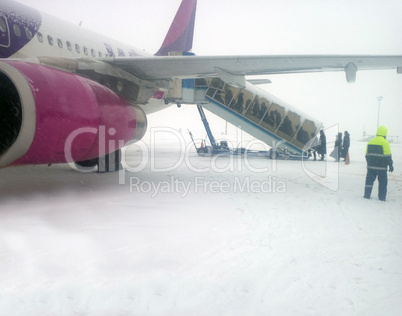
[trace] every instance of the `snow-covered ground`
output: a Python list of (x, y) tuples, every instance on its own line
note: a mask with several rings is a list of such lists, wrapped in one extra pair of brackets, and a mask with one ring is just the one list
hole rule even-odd
[(320, 315), (377, 315), (400, 316), (402, 308), (402, 145), (392, 145), (395, 172), (389, 175), (387, 203), (378, 201), (376, 185), (371, 200), (363, 200), (365, 174), (364, 143), (352, 142), (349, 166), (329, 159), (325, 162), (276, 161), (260, 158), (238, 159), (198, 157), (190, 145), (187, 151), (175, 137), (190, 142), (186, 131), (167, 134), (157, 131), (151, 139), (156, 149), (147, 154), (144, 148), (152, 148), (149, 133), (141, 147), (133, 144), (126, 152), (125, 166), (131, 170), (112, 174), (83, 173), (72, 170), (68, 165), (8, 168), (0, 171), (0, 315)]

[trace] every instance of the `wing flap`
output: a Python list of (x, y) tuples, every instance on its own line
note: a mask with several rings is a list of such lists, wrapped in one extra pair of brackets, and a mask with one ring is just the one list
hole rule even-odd
[(402, 56), (367, 56), (345, 55), (289, 55), (285, 56), (180, 56), (116, 58), (107, 58), (101, 60), (107, 63), (118, 67), (142, 79), (148, 80), (178, 78), (190, 78), (213, 77), (218, 76), (216, 69), (224, 69), (225, 71), (234, 75), (253, 75), (276, 74), (317, 72), (334, 71), (349, 71), (351, 63), (356, 66), (356, 70), (395, 69), (402, 66)]

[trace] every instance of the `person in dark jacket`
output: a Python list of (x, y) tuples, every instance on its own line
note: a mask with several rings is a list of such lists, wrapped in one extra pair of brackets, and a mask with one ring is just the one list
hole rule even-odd
[(345, 130), (344, 135), (342, 149), (341, 153), (341, 157), (344, 158), (345, 161), (349, 150), (350, 144), (350, 134), (346, 131)]
[(386, 201), (387, 187), (387, 169), (389, 166), (389, 171), (392, 172), (394, 171), (392, 158), (390, 146), (388, 141), (386, 140), (387, 130), (383, 125), (378, 130), (375, 138), (371, 139), (368, 143), (366, 151), (367, 171), (365, 185), (364, 198), (370, 199), (374, 181), (378, 178), (379, 183), (378, 194), (378, 198), (382, 201)]
[(320, 160), (323, 161), (327, 152), (326, 146), (326, 136), (323, 130), (320, 130), (319, 144), (317, 148), (317, 153), (322, 156), (321, 157)]
[(342, 133), (338, 133), (338, 139), (337, 137), (338, 144), (336, 145), (335, 143), (335, 148), (337, 145), (337, 157), (336, 161), (338, 161), (339, 163), (340, 160), (342, 148)]
[(330, 156), (334, 158), (336, 162), (339, 162), (342, 148), (342, 133), (338, 133), (335, 139), (335, 143), (334, 148), (330, 155)]

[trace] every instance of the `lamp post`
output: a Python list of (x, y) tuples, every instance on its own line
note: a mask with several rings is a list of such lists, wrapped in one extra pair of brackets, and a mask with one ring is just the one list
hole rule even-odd
[(377, 131), (379, 127), (380, 108), (380, 104), (383, 97), (382, 96), (378, 96), (377, 98), (378, 102), (378, 111), (377, 126)]

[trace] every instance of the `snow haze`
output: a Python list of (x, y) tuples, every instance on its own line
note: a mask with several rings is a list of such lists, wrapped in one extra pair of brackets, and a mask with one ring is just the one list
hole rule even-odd
[[(175, 107), (149, 116), (149, 129), (143, 140), (124, 149), (124, 171), (107, 174), (77, 172), (67, 165), (14, 167), (0, 170), (0, 315), (14, 316), (69, 315), (268, 315), (345, 315), (400, 316), (402, 307), (402, 145), (391, 143), (395, 171), (388, 174), (388, 195), (385, 203), (378, 200), (376, 182), (371, 200), (363, 199), (366, 165), (364, 156), (366, 143), (357, 141), (363, 133), (374, 134), (377, 126), (378, 96), (383, 96), (379, 122), (387, 127), (390, 135), (401, 135), (402, 78), (393, 71), (368, 71), (357, 73), (357, 83), (347, 84), (343, 73), (269, 76), (273, 83), (264, 87), (271, 93), (322, 121), (328, 129), (328, 153), (333, 149), (333, 136), (338, 130), (351, 132), (350, 164), (336, 163), (330, 158), (325, 161), (278, 161), (262, 158), (198, 157), (186, 129), (192, 130), (198, 146), (205, 133), (196, 108), (184, 105), (181, 109)], [(222, 1), (198, 0), (194, 49), (198, 55), (250, 54), (401, 54), (402, 5), (401, 1)], [(52, 14), (132, 44), (151, 52), (158, 50), (180, 1), (89, 1), (20, 0)], [(253, 144), (252, 149), (265, 148), (261, 143), (206, 111), (213, 131), (218, 140), (227, 139), (234, 147)]]
[[(68, 165), (8, 168), (0, 171), (0, 272), (0, 310), (5, 315), (285, 315), (376, 315), (399, 316), (402, 306), (401, 209), (402, 145), (392, 145), (395, 170), (389, 177), (387, 202), (378, 201), (376, 185), (371, 200), (362, 199), (366, 169), (364, 157), (365, 143), (352, 142), (349, 165), (328, 161), (275, 161), (263, 158), (198, 157), (185, 131), (151, 127), (141, 144), (129, 146), (125, 151), (124, 172), (108, 174), (83, 173), (72, 170)], [(222, 135), (223, 126), (216, 125), (216, 138), (237, 141), (237, 135)], [(197, 124), (189, 121), (195, 137), (204, 136), (200, 120)], [(244, 133), (241, 144), (253, 141)], [(197, 111), (184, 108), (176, 111)]]
[[(370, 1), (362, 0), (323, 1), (313, 0), (304, 1), (260, 0), (224, 0), (220, 1), (198, 0), (193, 50), (198, 55), (239, 55), (324, 54), (402, 55), (402, 41), (400, 41), (402, 2), (398, 0)], [(380, 107), (380, 124), (388, 127), (389, 135), (402, 136), (402, 76), (396, 74), (395, 70), (386, 71), (358, 71), (356, 83), (347, 85), (344, 72), (334, 73), (283, 75), (269, 75), (272, 84), (263, 86), (267, 91), (323, 122), (326, 128), (338, 124), (341, 130), (348, 130), (352, 139), (362, 139), (364, 131), (367, 135), (374, 135), (377, 129), (378, 111), (378, 95), (383, 97)], [(79, 25), (81, 21), (83, 26), (133, 45), (154, 54), (159, 48), (182, 0), (166, 1), (161, 0), (137, 1), (118, 0), (112, 1), (98, 0), (96, 6), (92, 0), (18, 0)]]

